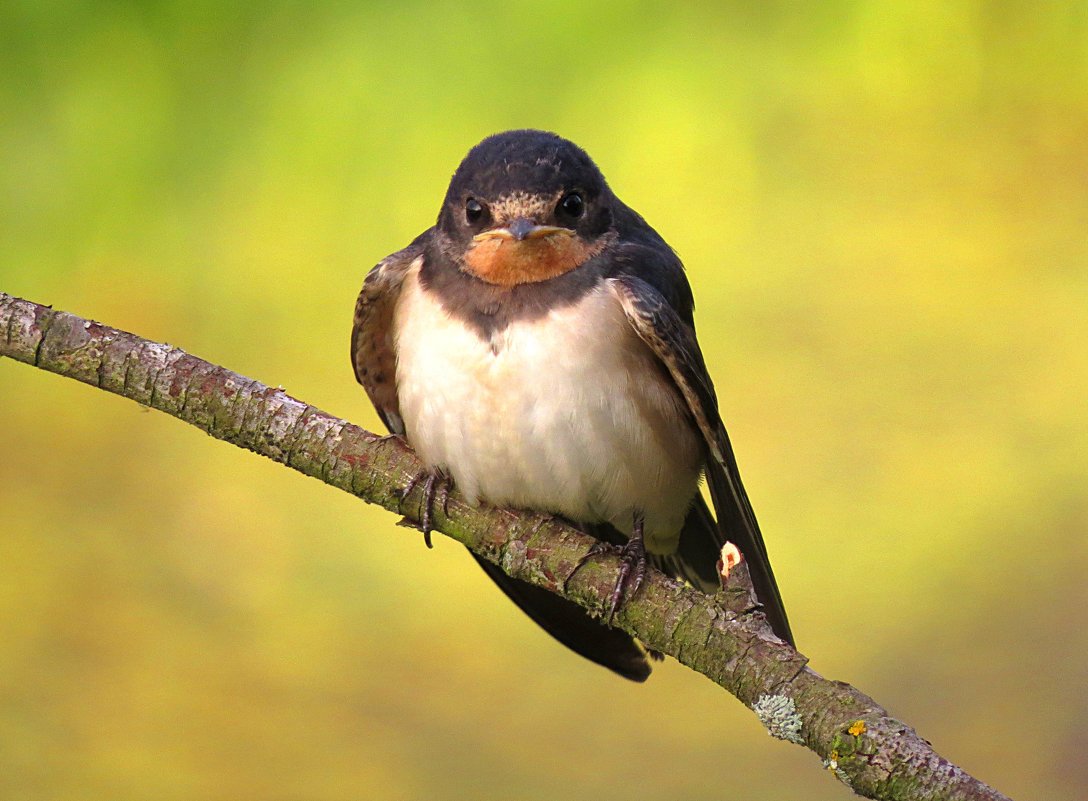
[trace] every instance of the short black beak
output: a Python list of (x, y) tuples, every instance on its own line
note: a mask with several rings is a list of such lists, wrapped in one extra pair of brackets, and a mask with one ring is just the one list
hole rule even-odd
[(507, 227), (513, 237), (517, 241), (524, 241), (536, 227), (535, 223), (526, 218), (515, 218)]
[(507, 226), (486, 230), (474, 236), (472, 241), (479, 242), (494, 239), (519, 242), (544, 238), (559, 235), (574, 236), (575, 232), (571, 229), (554, 226), (536, 225), (532, 220), (525, 218), (515, 218)]

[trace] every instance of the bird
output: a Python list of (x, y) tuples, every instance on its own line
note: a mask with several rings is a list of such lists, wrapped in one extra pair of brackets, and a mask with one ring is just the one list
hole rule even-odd
[[(452, 176), (434, 225), (368, 271), (355, 308), (350, 350), (355, 374), (391, 435), (404, 439), (425, 465), (422, 528), (429, 541), (435, 496), (454, 486), (468, 502), (539, 511), (561, 517), (598, 540), (585, 559), (608, 549), (620, 553), (621, 565), (607, 618), (594, 617), (571, 601), (507, 575), (497, 566), (475, 557), (489, 577), (534, 621), (570, 649), (626, 678), (642, 682), (650, 675), (652, 651), (610, 622), (624, 598), (638, 591), (647, 563), (708, 593), (718, 590), (717, 559), (723, 543), (733, 541), (746, 559), (756, 596), (774, 633), (792, 645), (794, 640), (760, 529), (744, 488), (695, 331), (693, 293), (678, 255), (638, 213), (619, 200), (590, 156), (576, 144), (551, 132), (525, 129), (492, 134), (471, 148)], [(716, 518), (698, 488), (705, 477)]]

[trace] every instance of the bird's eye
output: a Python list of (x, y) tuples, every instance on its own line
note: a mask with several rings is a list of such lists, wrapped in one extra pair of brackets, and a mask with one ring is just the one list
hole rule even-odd
[(483, 217), (484, 213), (484, 209), (483, 205), (473, 198), (469, 198), (465, 204), (465, 211), (466, 219), (470, 224), (479, 222)]
[(565, 195), (559, 202), (557, 210), (561, 215), (574, 219), (580, 218), (583, 214), (585, 210), (585, 203), (583, 197), (578, 192), (572, 192)]

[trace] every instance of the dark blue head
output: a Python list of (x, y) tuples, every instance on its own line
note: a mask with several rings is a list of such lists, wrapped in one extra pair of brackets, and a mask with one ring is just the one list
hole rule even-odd
[(580, 147), (554, 134), (535, 130), (516, 130), (493, 135), (473, 147), (452, 177), (438, 220), (438, 231), (461, 257), (461, 266), (486, 281), (503, 284), (540, 280), (574, 269), (600, 250), (613, 223), (613, 196), (597, 166)]

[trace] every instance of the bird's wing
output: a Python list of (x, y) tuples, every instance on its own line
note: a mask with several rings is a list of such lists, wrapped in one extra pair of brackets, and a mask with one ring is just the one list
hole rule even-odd
[[(393, 338), (393, 316), (404, 280), (416, 267), (431, 234), (429, 229), (407, 247), (385, 258), (368, 273), (357, 302), (351, 339), (351, 356), (356, 378), (364, 388), (382, 420), (391, 433), (405, 435), (405, 426), (400, 413), (396, 381), (396, 353)], [(586, 611), (571, 601), (512, 577), (473, 554), (479, 564), (511, 600), (552, 636), (579, 654), (634, 681), (643, 681), (650, 675), (651, 668), (647, 651), (635, 640), (621, 630), (608, 627), (590, 617)]]
[[(793, 640), (784, 607), (755, 516), (741, 481), (731, 444), (719, 414), (715, 392), (692, 326), (684, 320), (660, 292), (645, 280), (630, 274), (620, 274), (607, 279), (633, 329), (665, 366), (684, 400), (692, 419), (702, 434), (709, 453), (706, 470), (708, 485), (718, 521), (717, 529), (701, 540), (693, 539), (694, 532), (688, 532), (698, 520), (689, 520), (682, 535), (679, 555), (683, 558), (685, 553), (700, 554), (700, 562), (709, 558), (710, 550), (728, 538), (739, 547), (747, 562), (756, 593), (776, 634), (792, 644)], [(715, 564), (716, 552), (708, 565), (699, 564), (690, 566), (702, 573)], [(709, 518), (704, 506), (700, 518)], [(699, 512), (698, 502), (693, 512)]]
[(404, 436), (404, 424), (400, 414), (396, 383), (396, 356), (393, 338), (393, 316), (404, 280), (422, 254), (433, 229), (428, 229), (405, 248), (388, 256), (371, 269), (365, 279), (356, 304), (351, 340), (351, 357), (356, 378), (363, 387), (383, 422), (391, 433)]

